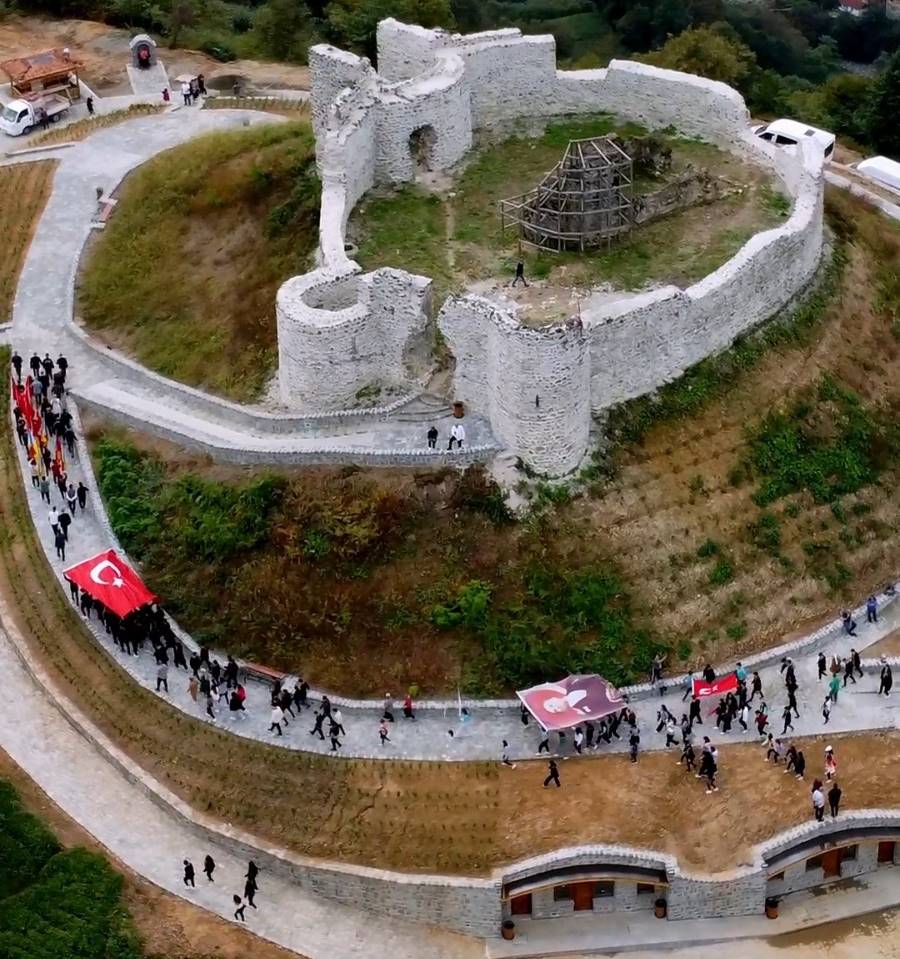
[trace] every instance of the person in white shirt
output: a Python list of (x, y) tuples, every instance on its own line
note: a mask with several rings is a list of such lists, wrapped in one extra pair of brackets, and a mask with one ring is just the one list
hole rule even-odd
[(815, 785), (812, 791), (812, 799), (815, 819), (820, 822), (823, 821), (824, 814), (825, 798), (821, 788), (817, 785)]
[(448, 446), (448, 450), (452, 450), (454, 447), (454, 442), (456, 442), (458, 449), (462, 449), (465, 438), (465, 429), (461, 423), (455, 423), (451, 429)]
[(192, 101), (191, 88), (189, 82), (182, 82), (181, 86), (181, 90), (184, 101), (184, 105), (191, 105)]

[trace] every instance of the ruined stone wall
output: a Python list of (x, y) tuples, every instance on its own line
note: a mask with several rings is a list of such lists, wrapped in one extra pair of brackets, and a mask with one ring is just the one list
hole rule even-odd
[(403, 386), (408, 380), (404, 358), (407, 342), (426, 331), (430, 279), (386, 268), (364, 276), (349, 274), (341, 275), (325, 269), (289, 279), (278, 291), (276, 302), (279, 354), (279, 385), (282, 402), (299, 409), (328, 407), (338, 409), (353, 405), (359, 390), (370, 385)]
[[(685, 290), (673, 286), (617, 300), (606, 297), (584, 306), (580, 322), (540, 331), (520, 329), (514, 313), (477, 295), (450, 299), (438, 319), (455, 359), (453, 396), (489, 414), (494, 434), (537, 471), (557, 476), (575, 468), (587, 449), (590, 414), (653, 390), (777, 312), (811, 281), (822, 250), (822, 157), (808, 144), (798, 157), (771, 148), (748, 134), (748, 112), (740, 94), (721, 83), (636, 63), (614, 60), (606, 70), (557, 71), (553, 37), (523, 36), (513, 29), (462, 37), (387, 20), (378, 25), (378, 75), (365, 60), (322, 46), (311, 49), (314, 111), (323, 184), (320, 248), (322, 266), (338, 276), (358, 270), (344, 251), (344, 229), (353, 204), (375, 183), (408, 181), (416, 175), (409, 137), (416, 129), (430, 128), (428, 164), (432, 169), (449, 169), (470, 149), (473, 128), (567, 114), (614, 112), (654, 128), (669, 127), (715, 142), (777, 172), (794, 201), (790, 217), (779, 228), (757, 235), (716, 272)], [(336, 322), (315, 320), (290, 292), (292, 280), (278, 307), (282, 394), (286, 401), (320, 405), (346, 401), (349, 388), (377, 380), (374, 371), (382, 363), (382, 381), (410, 376), (401, 358), (413, 352), (421, 331), (418, 321), (392, 326), (387, 347), (385, 318), (367, 314), (362, 300), (341, 310)], [(415, 277), (395, 271), (413, 309), (421, 302)], [(355, 286), (358, 296), (371, 297), (371, 284), (362, 281)], [(325, 354), (335, 349), (346, 350), (337, 361)], [(320, 382), (325, 393), (314, 398)]]
[(590, 426), (589, 347), (579, 320), (540, 330), (522, 328), (514, 316), (482, 297), (468, 296), (449, 299), (438, 316), (438, 325), (456, 359), (456, 392), (467, 402), (488, 413), (494, 435), (535, 470), (553, 476), (566, 474), (578, 466), (587, 447)]

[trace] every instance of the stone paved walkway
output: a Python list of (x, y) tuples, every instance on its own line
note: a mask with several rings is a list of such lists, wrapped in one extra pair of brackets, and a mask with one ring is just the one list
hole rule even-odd
[[(377, 730), (381, 712), (381, 702), (351, 704), (342, 707), (345, 731), (341, 756), (427, 760), (499, 760), (502, 739), (508, 740), (513, 758), (534, 757), (539, 737), (535, 722), (523, 727), (516, 705), (467, 703), (472, 719), (462, 724), (454, 701), (418, 708), (416, 721), (404, 720), (398, 702), (389, 746), (380, 746)], [(46, 553), (68, 596), (68, 587), (62, 582), (62, 569), (112, 546), (118, 548), (96, 491), (92, 470), (85, 468), (85, 447), (79, 442), (80, 460), (69, 467), (75, 483), (84, 478), (92, 491), (87, 512), (79, 512), (70, 528), (70, 540), (65, 563), (56, 558), (45, 504), (26, 478), (27, 462), (20, 446), (20, 461), (32, 515)], [(268, 732), (270, 713), (267, 685), (251, 681), (248, 686), (248, 715), (244, 721), (232, 722), (224, 704), (215, 721), (239, 735), (277, 744), (290, 749), (327, 753), (331, 743), (312, 735), (312, 709), (288, 727), (282, 738)], [(826, 729), (836, 732), (895, 725), (899, 697), (877, 697), (878, 675), (868, 675), (842, 692)], [(820, 707), (825, 695), (824, 684), (816, 681), (815, 652), (795, 658), (801, 717), (795, 721), (794, 735), (810, 735), (824, 730)], [(900, 601), (884, 606), (878, 624), (866, 625), (864, 611), (857, 611), (860, 632), (852, 643), (834, 628), (815, 648), (846, 656), (853, 642), (860, 651), (900, 626)], [(661, 701), (679, 718), (686, 709), (682, 688), (673, 688), (663, 698), (655, 697), (635, 701), (643, 749), (663, 749), (664, 735), (656, 733), (656, 711)], [(123, 655), (94, 619), (89, 623), (98, 642), (140, 683), (151, 690), (155, 687), (156, 667), (149, 650), (138, 656)], [(760, 670), (774, 731), (781, 732), (779, 716), (787, 698), (777, 664)], [(202, 721), (208, 721), (202, 704), (194, 703), (187, 692), (187, 673), (170, 666), (168, 701)], [(724, 743), (753, 738), (750, 733), (717, 734), (712, 721), (704, 717), (704, 724)], [(625, 750), (625, 737), (600, 750)], [(61, 507), (61, 496), (55, 488), (51, 494), (54, 505)], [(572, 749), (570, 736), (560, 752), (567, 755)], [(554, 735), (551, 746), (559, 746)]]
[[(0, 746), (61, 808), (107, 848), (108, 852), (155, 885), (232, 921), (231, 895), (242, 892), (246, 861), (235, 856), (228, 845), (200, 844), (193, 832), (175, 814), (160, 807), (141, 788), (113, 766), (60, 713), (70, 704), (51, 703), (22, 665), (5, 629), (0, 625), (0, 670), (8, 700), (15, 703), (0, 725)], [(483, 954), (483, 947), (473, 940), (410, 923), (385, 918), (318, 897), (281, 876), (263, 870), (259, 877), (258, 910), (246, 909), (247, 927), (254, 933), (311, 959), (472, 959)], [(196, 889), (187, 890), (181, 882), (181, 861), (190, 857), (197, 871)], [(216, 860), (215, 884), (209, 884), (200, 871), (207, 852)], [(8, 621), (0, 600), (0, 620)]]
[[(106, 349), (72, 324), (74, 283), (81, 253), (97, 212), (96, 190), (109, 196), (128, 172), (160, 152), (207, 132), (282, 121), (270, 114), (243, 110), (206, 110), (183, 107), (164, 114), (139, 118), (99, 130), (74, 146), (49, 154), (59, 159), (53, 189), (23, 265), (13, 311), (11, 340), (20, 352), (64, 350), (74, 369), (70, 388), (92, 406), (127, 423), (139, 423), (149, 431), (237, 462), (281, 461), (331, 462), (344, 452), (357, 461), (373, 451), (416, 456), (425, 464), (446, 459), (445, 451), (426, 452), (425, 432), (434, 418), (448, 420), (449, 410), (420, 409), (418, 415), (403, 414), (345, 422), (329, 422), (288, 432), (271, 412), (219, 401), (159, 376)], [(485, 418), (470, 414), (466, 420), (468, 451), (453, 463), (492, 455), (496, 446)], [(442, 436), (448, 437), (449, 424), (438, 423)]]

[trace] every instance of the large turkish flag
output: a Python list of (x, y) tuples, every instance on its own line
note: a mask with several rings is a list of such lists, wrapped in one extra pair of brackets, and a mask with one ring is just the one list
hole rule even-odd
[(92, 598), (100, 600), (107, 608), (120, 617), (124, 616), (143, 606), (156, 601), (156, 596), (150, 592), (140, 578), (114, 551), (110, 549), (65, 570), (63, 575), (88, 593)]
[(713, 696), (721, 696), (725, 695), (729, 692), (736, 692), (738, 688), (738, 681), (736, 673), (732, 672), (716, 679), (712, 683), (708, 683), (701, 679), (694, 678), (693, 683), (693, 695), (702, 698)]

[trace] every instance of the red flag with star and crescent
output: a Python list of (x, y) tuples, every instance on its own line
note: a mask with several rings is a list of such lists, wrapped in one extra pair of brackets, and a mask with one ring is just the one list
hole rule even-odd
[(65, 577), (76, 584), (93, 598), (99, 600), (116, 615), (123, 617), (145, 605), (156, 602), (157, 598), (145, 585), (135, 571), (120, 558), (114, 550), (110, 549), (65, 570)]

